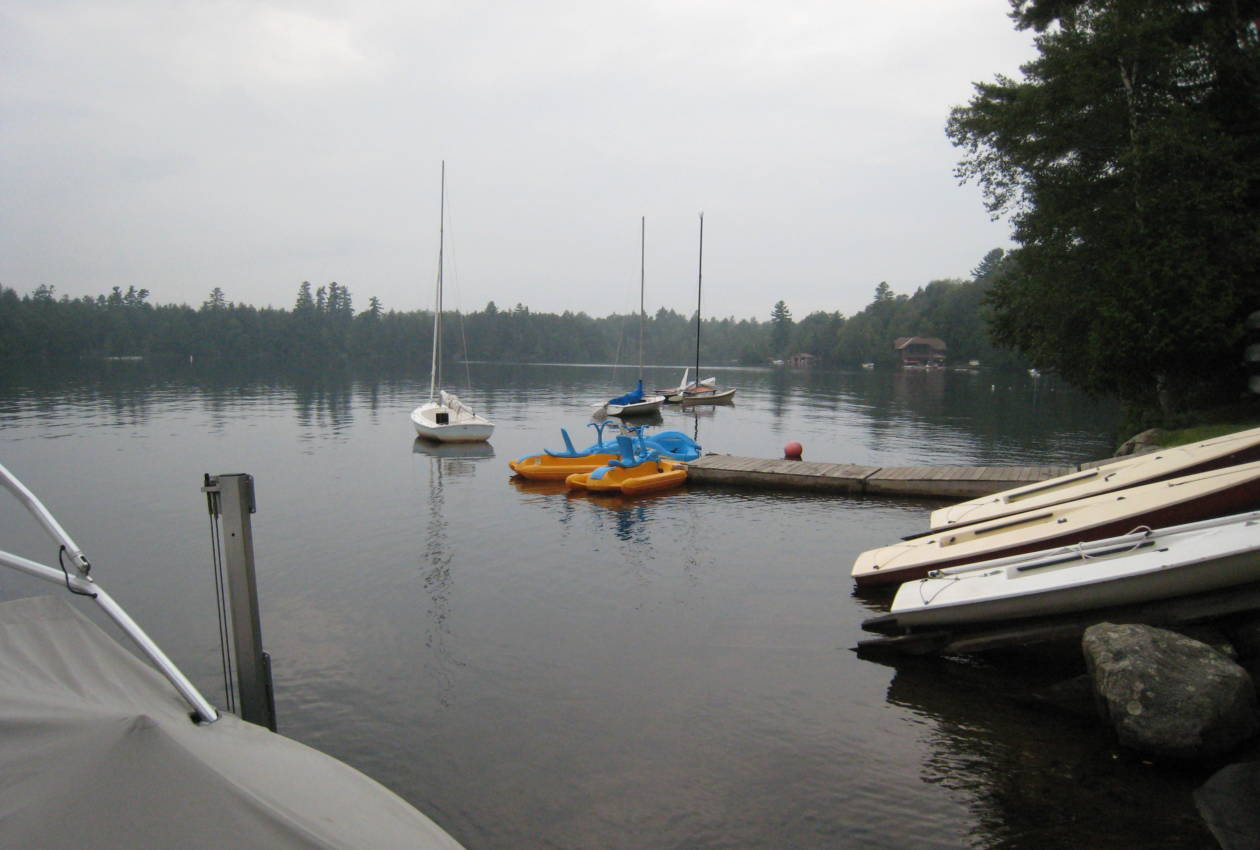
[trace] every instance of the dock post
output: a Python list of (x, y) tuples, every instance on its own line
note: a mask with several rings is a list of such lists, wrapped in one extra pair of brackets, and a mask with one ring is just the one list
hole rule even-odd
[(263, 651), (255, 572), (250, 514), (256, 511), (252, 476), (245, 474), (225, 474), (217, 476), (206, 475), (203, 490), (207, 493), (211, 513), (221, 521), (223, 564), (227, 578), (233, 653), (235, 657), (241, 717), (276, 732), (275, 708), (269, 655)]

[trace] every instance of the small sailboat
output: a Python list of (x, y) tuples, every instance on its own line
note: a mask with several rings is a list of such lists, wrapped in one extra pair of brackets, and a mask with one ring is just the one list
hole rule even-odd
[(443, 301), (443, 278), (445, 203), (445, 165), (443, 161), (441, 187), (441, 215), (438, 270), (436, 287), (430, 393), (428, 402), (411, 411), (411, 420), (419, 437), (439, 442), (479, 442), (489, 440), (495, 425), (488, 419), (476, 413), (453, 394), (441, 389), (441, 348)]
[(1155, 530), (1148, 529), (1121, 536), (932, 572), (921, 580), (905, 582), (899, 587), (888, 614), (863, 621), (863, 629), (890, 634), (921, 628), (935, 628), (1066, 614), (1191, 595), (1260, 581), (1260, 513), (1252, 512)]
[(649, 395), (644, 392), (643, 381), (645, 309), (644, 302), (645, 260), (645, 217), (641, 217), (641, 250), (640, 295), (639, 348), (639, 374), (636, 388), (628, 393), (608, 401), (602, 407), (607, 416), (640, 416), (660, 410), (665, 400), (665, 395)]
[(1138, 528), (1161, 528), (1260, 508), (1260, 461), (1133, 487), (943, 531), (864, 552), (856, 558), (851, 574), (858, 585), (892, 584), (922, 577), (935, 570), (1129, 533)]
[[(686, 406), (695, 405), (728, 403), (732, 401), (736, 392), (735, 388), (718, 388), (714, 377), (687, 384), (685, 376), (683, 383), (676, 392), (668, 395), (665, 400)], [(696, 376), (700, 375), (701, 295), (702, 289), (703, 233), (703, 213), (700, 213), (700, 229), (696, 320)]]
[(682, 378), (677, 386), (663, 389), (658, 389), (654, 392), (666, 396), (666, 400), (672, 403), (678, 403), (670, 397), (678, 396), (685, 390), (690, 387), (701, 385), (713, 387), (716, 385), (716, 377), (709, 377), (696, 382), (690, 382), (689, 379), (691, 366), (687, 366), (684, 370)]
[(1195, 444), (1174, 447), (1125, 458), (1048, 480), (1025, 485), (932, 511), (929, 524), (932, 531), (975, 523), (1121, 489), (1243, 463), (1260, 460), (1260, 427), (1217, 437)]

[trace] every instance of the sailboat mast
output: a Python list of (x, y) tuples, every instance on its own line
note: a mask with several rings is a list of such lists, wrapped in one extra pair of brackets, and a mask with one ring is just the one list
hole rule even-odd
[(641, 263), (640, 286), (640, 317), (639, 340), (639, 381), (642, 382), (643, 376), (644, 352), (644, 331), (645, 315), (644, 292), (645, 270), (645, 216), (641, 216)]
[(430, 394), (429, 398), (430, 402), (434, 401), (436, 390), (440, 382), (440, 355), (443, 277), (444, 245), (444, 203), (445, 181), (445, 164), (442, 160), (441, 170), (439, 246), (439, 260), (436, 286)]
[(703, 258), (703, 211), (699, 215), (700, 224), (699, 243), (698, 278), (697, 295), (696, 344), (696, 355), (695, 364), (696, 374), (695, 381), (700, 382), (700, 349), (701, 315), (702, 270)]

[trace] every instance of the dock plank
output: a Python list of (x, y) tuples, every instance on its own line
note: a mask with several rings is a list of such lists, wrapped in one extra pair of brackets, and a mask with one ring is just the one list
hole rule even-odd
[(894, 496), (907, 496), (965, 500), (1076, 471), (1074, 467), (1064, 466), (1003, 467), (991, 466), (925, 466), (879, 467), (851, 464), (756, 458), (715, 454), (702, 457), (688, 464), (690, 482), (700, 485), (711, 484), (773, 490), (806, 490)]

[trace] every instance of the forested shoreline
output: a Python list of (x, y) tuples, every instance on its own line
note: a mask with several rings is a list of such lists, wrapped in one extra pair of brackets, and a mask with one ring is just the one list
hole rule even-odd
[[(148, 290), (116, 287), (108, 294), (71, 299), (44, 285), (24, 295), (0, 286), (0, 359), (56, 361), (108, 357), (231, 358), (273, 362), (280, 365), (344, 362), (428, 363), (433, 343), (433, 312), (385, 310), (375, 297), (357, 312), (349, 288), (333, 283), (315, 288), (303, 281), (291, 310), (234, 303), (217, 287), (200, 306), (153, 304)], [(980, 263), (970, 280), (934, 280), (911, 294), (897, 294), (884, 282), (875, 287), (872, 303), (852, 317), (820, 311), (796, 320), (785, 302), (768, 305), (767, 319), (708, 318), (701, 324), (701, 360), (707, 364), (763, 365), (798, 353), (813, 354), (821, 367), (844, 368), (867, 362), (893, 363), (896, 337), (931, 336), (945, 340), (951, 361), (979, 360), (988, 365), (1019, 365), (1010, 352), (998, 352), (989, 341), (982, 300), (1003, 269), (1001, 250), (994, 250)], [(639, 315), (620, 313), (596, 319), (582, 312), (538, 313), (521, 304), (501, 310), (492, 302), (476, 312), (444, 314), (443, 352), (445, 358), (503, 362), (630, 363), (638, 361)], [(695, 358), (696, 318), (661, 308), (644, 321), (644, 360), (650, 365), (689, 363)]]

